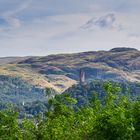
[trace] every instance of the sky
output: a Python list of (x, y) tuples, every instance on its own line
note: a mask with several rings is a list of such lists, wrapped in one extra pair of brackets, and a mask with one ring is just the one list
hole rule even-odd
[(140, 50), (140, 0), (0, 0), (0, 57), (11, 56), (38, 56), (61, 53), (70, 53), (87, 51), (108, 50), (112, 48), (119, 47), (130, 47), (135, 48)]

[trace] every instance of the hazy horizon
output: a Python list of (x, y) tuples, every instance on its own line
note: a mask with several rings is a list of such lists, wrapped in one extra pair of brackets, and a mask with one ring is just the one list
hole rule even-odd
[(13, 1), (5, 0), (0, 2), (0, 57), (19, 56), (45, 56), (50, 54), (71, 53), (83, 52), (88, 51), (109, 50), (113, 48), (120, 47), (126, 47), (135, 48), (140, 50), (140, 9), (140, 1), (134, 0), (120, 0), (116, 1), (110, 0), (94, 0), (96, 1), (88, 0), (70, 0), (72, 1), (64, 0), (52, 0), (54, 1), (44, 0), (40, 1), (36, 0), (11, 0)]
[(111, 49), (118, 48), (126, 48), (135, 49), (139, 51), (139, 49), (130, 47), (115, 47), (110, 49), (104, 50), (89, 50), (83, 51), (71, 52), (67, 52), (55, 53), (51, 53), (44, 55), (24, 55), (18, 56), (20, 55), (6, 56), (0, 56), (0, 58), (6, 58), (19, 57), (42, 57), (50, 55), (54, 55), (67, 54), (72, 54), (81, 53), (88, 52), (101, 51), (110, 51)]

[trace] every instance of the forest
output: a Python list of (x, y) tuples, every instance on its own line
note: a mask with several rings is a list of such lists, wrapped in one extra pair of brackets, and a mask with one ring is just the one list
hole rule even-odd
[(130, 100), (125, 96), (118, 96), (117, 92), (118, 93), (121, 89), (121, 87), (112, 85), (110, 82), (104, 82), (103, 86), (105, 91), (105, 96), (103, 96), (103, 100), (100, 100), (97, 92), (93, 92), (91, 97), (83, 103), (79, 105), (77, 99), (70, 96), (70, 94), (57, 94), (54, 96), (51, 95), (51, 90), (46, 88), (46, 95), (48, 99), (45, 113), (39, 113), (33, 117), (25, 117), (21, 119), (17, 111), (13, 110), (13, 108), (9, 107), (6, 109), (0, 111), (0, 140), (70, 140), (68, 139), (75, 140), (140, 140), (140, 102), (139, 97), (136, 101)]

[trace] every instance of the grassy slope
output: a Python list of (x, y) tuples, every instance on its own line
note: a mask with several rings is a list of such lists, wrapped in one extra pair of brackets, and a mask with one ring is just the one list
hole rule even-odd
[(7, 75), (11, 76), (20, 77), (28, 82), (33, 84), (34, 85), (39, 85), (43, 87), (50, 87), (60, 92), (65, 90), (69, 87), (76, 83), (79, 79), (79, 71), (82, 67), (86, 73), (86, 78), (87, 80), (94, 79), (105, 79), (123, 81), (140, 82), (140, 52), (134, 49), (127, 49), (121, 48), (123, 49), (114, 49), (110, 51), (87, 52), (72, 54), (67, 54), (51, 55), (43, 57), (33, 57), (25, 58), (21, 60), (19, 60), (13, 59), (14, 63), (13, 64), (9, 64), (1, 65), (0, 68), (0, 75)]
[[(0, 67), (0, 75), (4, 75), (14, 77), (18, 77), (31, 84), (38, 86), (45, 87), (43, 88), (47, 87), (52, 88), (58, 92), (61, 92), (75, 83), (75, 81), (70, 79), (71, 78), (68, 78), (63, 75), (59, 76), (55, 75), (49, 75), (48, 79), (47, 77), (46, 79), (45, 75), (40, 75), (42, 74), (37, 73), (29, 68), (25, 68), (22, 66), (18, 66), (15, 64), (6, 64), (8, 65), (4, 65)], [(65, 82), (68, 81), (66, 86), (65, 87)], [(63, 88), (60, 88), (60, 85), (63, 85)], [(58, 86), (56, 85), (59, 84)]]

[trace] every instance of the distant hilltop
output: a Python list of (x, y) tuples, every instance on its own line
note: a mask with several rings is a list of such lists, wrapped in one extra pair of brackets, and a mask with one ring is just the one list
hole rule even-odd
[(118, 48), (114, 48), (109, 51), (112, 52), (119, 52), (132, 51), (139, 51), (137, 49), (133, 48), (124, 47), (120, 47)]

